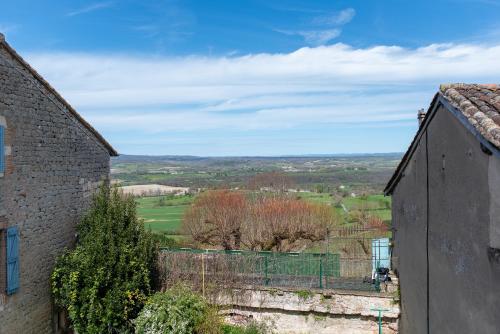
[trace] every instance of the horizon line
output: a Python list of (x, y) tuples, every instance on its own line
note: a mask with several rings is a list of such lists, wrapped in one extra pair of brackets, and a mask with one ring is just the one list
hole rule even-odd
[(401, 151), (402, 152), (387, 152), (365, 153), (336, 153), (302, 154), (289, 154), (267, 155), (210, 155), (170, 154), (135, 154), (119, 153), (117, 157), (112, 157), (116, 159), (122, 156), (149, 157), (155, 158), (168, 157), (182, 157), (205, 158), (276, 158), (299, 157), (328, 157), (351, 156), (366, 156), (389, 155), (402, 155), (405, 153)]

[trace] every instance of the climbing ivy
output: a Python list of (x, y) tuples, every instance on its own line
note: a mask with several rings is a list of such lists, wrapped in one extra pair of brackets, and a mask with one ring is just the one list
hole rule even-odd
[(78, 239), (75, 249), (67, 251), (57, 259), (55, 268), (51, 277), (51, 285), (56, 304), (66, 309), (73, 326), (79, 333), (123, 333), (134, 332), (131, 320), (137, 316), (151, 291), (152, 277), (156, 255), (156, 247), (150, 233), (144, 230), (143, 222), (137, 218), (134, 198), (123, 196), (116, 187), (110, 188), (104, 184), (95, 196), (89, 211), (77, 227)]

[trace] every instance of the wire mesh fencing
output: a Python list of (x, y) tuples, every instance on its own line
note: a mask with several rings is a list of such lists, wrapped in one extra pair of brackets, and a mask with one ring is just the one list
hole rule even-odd
[(372, 258), (347, 258), (335, 253), (289, 253), (242, 251), (202, 250), (188, 249), (163, 249), (160, 253), (159, 259), (161, 279), (163, 286), (171, 286), (178, 282), (188, 283), (201, 290), (208, 288), (215, 289), (221, 289), (239, 286), (252, 286), (333, 289), (366, 290), (375, 290), (369, 279), (372, 273)]

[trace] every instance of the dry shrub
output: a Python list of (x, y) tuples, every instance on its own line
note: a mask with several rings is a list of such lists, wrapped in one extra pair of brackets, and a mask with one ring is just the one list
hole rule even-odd
[(386, 232), (388, 231), (388, 227), (380, 217), (371, 215), (368, 219), (367, 222), (366, 227), (381, 232)]

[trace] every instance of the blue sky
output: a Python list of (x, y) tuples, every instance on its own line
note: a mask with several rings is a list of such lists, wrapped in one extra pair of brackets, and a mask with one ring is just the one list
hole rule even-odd
[(0, 30), (11, 44), (89, 121), (123, 154), (264, 155), (395, 152), (406, 150), (416, 129), (416, 110), (427, 107), (441, 82), (498, 82), (500, 77), (500, 0), (385, 1), (266, 1), (262, 0), (214, 1), (131, 1), (18, 1), (4, 3), (0, 12)]

